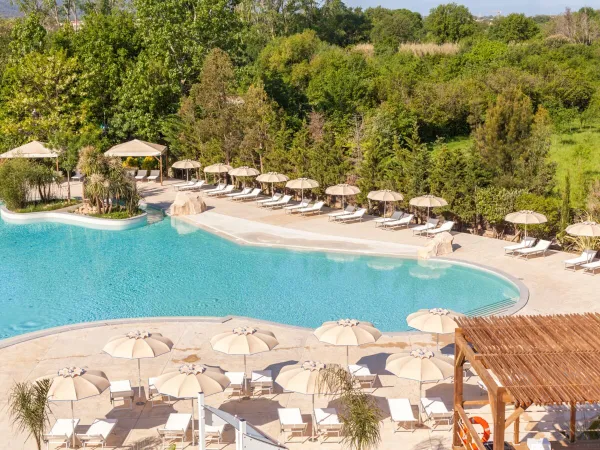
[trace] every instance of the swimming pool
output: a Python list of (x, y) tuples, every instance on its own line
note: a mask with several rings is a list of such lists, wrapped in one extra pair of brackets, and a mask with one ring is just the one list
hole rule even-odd
[(469, 267), (442, 262), (269, 249), (238, 245), (192, 226), (180, 220), (168, 218), (151, 225), (122, 232), (103, 231), (50, 223), (15, 225), (0, 222), (0, 339), (55, 326), (82, 322), (130, 317), (165, 316), (214, 316), (241, 315), (306, 327), (318, 327), (323, 321), (349, 317), (372, 321), (382, 331), (407, 330), (405, 319), (408, 314), (422, 308), (442, 307), (462, 312), (469, 312), (519, 296), (519, 290), (513, 283), (494, 274)]

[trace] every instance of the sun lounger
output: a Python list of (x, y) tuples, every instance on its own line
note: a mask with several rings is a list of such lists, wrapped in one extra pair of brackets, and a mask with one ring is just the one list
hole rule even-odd
[(373, 222), (374, 222), (376, 227), (383, 225), (384, 223), (396, 221), (401, 219), (404, 215), (405, 214), (401, 211), (394, 211), (391, 217), (385, 218), (379, 218), (374, 220)]
[(68, 448), (73, 435), (73, 431), (79, 423), (80, 419), (58, 419), (48, 434), (43, 435), (43, 442), (46, 443), (46, 449), (48, 450), (51, 443), (54, 447), (57, 445), (64, 445)]
[(77, 171), (75, 175), (72, 178), (71, 176), (71, 180), (76, 181), (82, 182), (84, 180), (85, 176), (85, 175), (78, 171)]
[(267, 369), (268, 370), (260, 370), (251, 372), (250, 386), (252, 390), (252, 394), (256, 396), (264, 395), (265, 392), (269, 394), (273, 394), (273, 384), (272, 371)]
[(198, 180), (196, 178), (192, 178), (191, 180), (175, 184), (174, 184), (171, 186), (175, 189), (187, 186), (191, 186), (195, 184)]
[(224, 183), (220, 183), (214, 188), (206, 190), (206, 191), (204, 192), (209, 194), (215, 192), (221, 191), (226, 188), (227, 185)]
[(276, 202), (282, 198), (282, 194), (278, 193), (277, 193), (272, 196), (272, 197), (264, 199), (261, 199), (256, 201), (258, 207), (262, 207), (266, 203)]
[(304, 217), (304, 215), (313, 214), (320, 214), (322, 209), (325, 203), (321, 201), (314, 204), (313, 206), (299, 209), (299, 211)]
[(190, 426), (192, 418), (192, 414), (171, 413), (164, 428), (156, 429), (163, 442), (163, 449), (166, 442), (170, 442), (177, 439), (181, 439), (182, 444), (184, 442), (185, 436)]
[(347, 367), (350, 373), (356, 380), (360, 384), (361, 388), (368, 388), (372, 389), (374, 385), (376, 378), (376, 374), (372, 374), (370, 370), (367, 365), (363, 364), (352, 364)]
[(183, 191), (192, 190), (197, 190), (204, 186), (206, 182), (204, 181), (206, 180), (197, 180), (196, 182), (190, 185), (183, 186), (178, 189), (178, 190)]
[[(205, 410), (205, 442), (210, 444), (211, 443), (221, 444), (222, 442), (223, 434), (228, 423), (222, 419), (218, 416), (214, 414), (209, 410)], [(199, 437), (199, 430), (195, 430), (195, 434)]]
[(329, 221), (333, 220), (337, 217), (346, 215), (354, 213), (356, 209), (355, 206), (351, 205), (347, 205), (345, 209), (341, 211), (338, 211), (327, 214)]
[(337, 411), (335, 408), (314, 408), (314, 420), (316, 432), (319, 435), (323, 438), (323, 442), (328, 440), (331, 436), (341, 438), (342, 434), (342, 425), (339, 419)]
[(126, 169), (126, 174), (131, 177), (134, 178), (135, 178), (137, 171), (137, 169), (128, 169), (127, 171)]
[(542, 438), (538, 439), (534, 438), (528, 438), (527, 441), (527, 448), (530, 450), (551, 450), (551, 446), (549, 440), (546, 438)]
[(346, 223), (353, 221), (362, 221), (362, 219), (366, 212), (366, 208), (360, 208), (353, 213), (348, 215), (344, 215), (335, 217), (334, 220), (335, 222)]
[(153, 181), (157, 182), (156, 181), (160, 178), (160, 170), (151, 170), (149, 176), (148, 174), (147, 180), (148, 182)]
[(233, 198), (238, 196), (242, 196), (248, 194), (252, 191), (252, 188), (244, 188), (243, 190), (239, 192), (226, 194), (225, 197), (229, 198)]
[(426, 236), (429, 237), (436, 235), (443, 232), (450, 232), (452, 229), (455, 223), (454, 221), (445, 221), (440, 227), (429, 230), (426, 231)]
[[(147, 398), (152, 408), (156, 406), (166, 406), (171, 406), (171, 397), (160, 393), (158, 391), (154, 384), (157, 377), (150, 377), (148, 380), (148, 391)], [(166, 397), (167, 401), (164, 401)], [(158, 403), (157, 405), (154, 404)]]
[(242, 195), (234, 197), (230, 200), (236, 201), (238, 200), (245, 201), (255, 199), (260, 195), (262, 189), (256, 188), (249, 193)]
[(225, 374), (230, 381), (229, 387), (224, 391), (228, 394), (228, 398), (238, 397), (239, 400), (244, 396), (245, 378), (244, 372), (225, 372)]
[(118, 419), (96, 419), (84, 434), (77, 434), (77, 438), (82, 442), (84, 448), (91, 445), (105, 447), (109, 435), (111, 434), (117, 423)]
[(524, 237), (522, 241), (520, 243), (504, 247), (505, 255), (514, 255), (514, 252), (521, 249), (528, 248), (532, 247), (536, 240), (536, 238), (532, 237)]
[(305, 200), (300, 203), (295, 205), (293, 205), (287, 206), (282, 209), (284, 209), (286, 214), (294, 214), (294, 213), (299, 211), (304, 208), (308, 207), (311, 201)]
[(413, 233), (413, 237), (415, 235), (420, 235), (428, 231), (429, 230), (433, 229), (438, 225), (439, 221), (439, 219), (431, 218), (429, 218), (427, 222), (423, 225), (417, 226), (412, 229)]
[(126, 405), (126, 400), (129, 399), (130, 403), (129, 410), (133, 408), (134, 393), (129, 380), (121, 380), (117, 381), (111, 381), (109, 389), (110, 391), (110, 397), (111, 405), (114, 406), (114, 402), (119, 399), (123, 400), (123, 407), (127, 406)]
[(388, 399), (388, 404), (390, 412), (390, 419), (396, 426), (394, 432), (400, 431), (403, 429), (407, 431), (414, 431), (415, 430), (414, 426), (417, 421), (415, 417), (409, 400), (405, 398), (400, 398), (398, 399)]
[(600, 269), (600, 261), (594, 261), (596, 262), (592, 262), (585, 264), (584, 264), (580, 266), (584, 269), (584, 273), (595, 275), (596, 270)]
[(306, 434), (308, 424), (303, 421), (299, 408), (278, 408), (278, 414), (280, 425), (280, 433), (289, 433), (289, 435), (284, 442), (289, 442), (294, 436), (299, 437), (304, 437)]
[(550, 241), (543, 240), (539, 240), (537, 244), (533, 247), (522, 249), (516, 250), (517, 257), (522, 257), (528, 258), (529, 256), (542, 254), (544, 257), (551, 244)]
[(209, 192), (208, 193), (209, 196), (214, 196), (216, 197), (229, 194), (233, 191), (234, 187), (233, 185), (227, 185), (222, 189)]
[(571, 269), (574, 271), (580, 266), (587, 264), (593, 261), (595, 257), (597, 252), (595, 250), (587, 249), (582, 252), (582, 254), (578, 257), (574, 258), (564, 261), (565, 269)]
[(289, 203), (291, 199), (291, 195), (286, 195), (277, 201), (264, 204), (264, 208), (275, 209), (282, 208)]
[(393, 228), (407, 227), (407, 229), (415, 215), (411, 214), (403, 214), (403, 216), (398, 220), (391, 221), (385, 222), (382, 223), (382, 228), (388, 230), (395, 229)]
[(428, 421), (429, 419), (432, 423), (432, 430), (436, 428), (441, 422), (446, 422), (449, 427), (452, 423), (453, 413), (449, 411), (443, 402), (441, 398), (437, 397), (430, 398), (421, 398), (421, 403)]
[(143, 181), (147, 176), (147, 170), (139, 170), (136, 175), (135, 178), (136, 181)]

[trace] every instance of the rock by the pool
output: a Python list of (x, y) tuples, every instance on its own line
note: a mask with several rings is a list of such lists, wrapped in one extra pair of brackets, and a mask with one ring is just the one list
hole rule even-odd
[(201, 194), (195, 193), (179, 192), (169, 210), (169, 214), (172, 216), (178, 216), (199, 214), (206, 211), (207, 207), (200, 195)]
[(448, 232), (443, 232), (438, 234), (424, 247), (418, 250), (418, 259), (428, 259), (433, 257), (437, 257), (452, 253), (453, 249), (452, 242), (453, 244), (453, 236)]

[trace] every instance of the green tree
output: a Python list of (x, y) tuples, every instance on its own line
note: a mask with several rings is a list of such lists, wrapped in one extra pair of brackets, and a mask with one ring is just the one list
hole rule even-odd
[(13, 385), (9, 394), (8, 401), (9, 414), (13, 422), (13, 426), (21, 432), (27, 433), (27, 437), (33, 437), (38, 450), (42, 449), (43, 442), (43, 437), (49, 425), (49, 415), (48, 394), (50, 387), (50, 380), (44, 379), (33, 383), (27, 382), (18, 382)]
[(562, 194), (562, 201), (560, 211), (560, 219), (559, 232), (564, 233), (567, 227), (570, 225), (571, 221), (572, 211), (571, 213), (570, 190), (570, 177), (568, 173), (565, 177), (565, 183)]
[(42, 52), (46, 44), (47, 31), (42, 24), (40, 13), (31, 13), (22, 18), (18, 19), (13, 28), (10, 42), (8, 47), (12, 58), (16, 60), (31, 52)]
[(540, 31), (539, 27), (534, 20), (522, 14), (513, 13), (506, 16), (495, 18), (490, 27), (488, 33), (491, 38), (505, 42), (505, 43), (526, 41), (536, 36)]
[(316, 20), (315, 29), (320, 39), (325, 41), (342, 47), (366, 41), (368, 40), (369, 25), (365, 16), (360, 8), (353, 9), (346, 6), (342, 0), (324, 0), (318, 12)]
[(431, 151), (426, 144), (421, 142), (418, 132), (418, 127), (415, 125), (413, 129), (412, 137), (406, 138), (408, 154), (408, 175), (407, 192), (410, 198), (430, 193), (430, 183), (429, 176), (431, 167), (430, 163), (431, 157)]
[(439, 5), (431, 10), (425, 21), (425, 27), (427, 31), (437, 43), (453, 42), (457, 42), (476, 33), (477, 27), (474, 18), (467, 7), (453, 3)]
[(401, 43), (410, 42), (418, 42), (422, 37), (424, 28), (422, 16), (418, 13), (405, 9), (399, 9), (397, 10), (390, 10), (383, 14), (379, 14), (373, 24), (370, 35), (370, 39), (378, 52), (396, 52)]
[(491, 187), (478, 188), (476, 192), (476, 206), (478, 215), (480, 216), (485, 225), (489, 225), (493, 229), (496, 236), (503, 234), (507, 224), (504, 219), (507, 214), (515, 211), (517, 200), (523, 191), (512, 189), (507, 189), (502, 187), (490, 186)]

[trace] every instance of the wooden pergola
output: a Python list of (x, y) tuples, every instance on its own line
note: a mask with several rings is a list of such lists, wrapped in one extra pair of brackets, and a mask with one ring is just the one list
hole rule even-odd
[[(455, 337), (454, 407), (453, 450), (464, 449), (462, 436), (473, 449), (486, 450), (477, 431), (470, 422), (464, 407), (490, 403), (493, 417), (492, 434), (494, 449), (504, 449), (505, 431), (512, 424), (514, 428), (514, 444), (519, 442), (519, 417), (532, 405), (569, 405), (571, 409), (569, 435), (571, 442), (575, 442), (576, 426), (576, 404), (600, 403), (600, 314), (590, 313), (578, 315), (522, 316), (459, 318)], [(463, 367), (466, 361), (470, 361), (472, 367), (488, 390), (488, 400), (465, 401), (463, 397)], [(514, 404), (515, 410), (506, 418), (506, 404)]]

